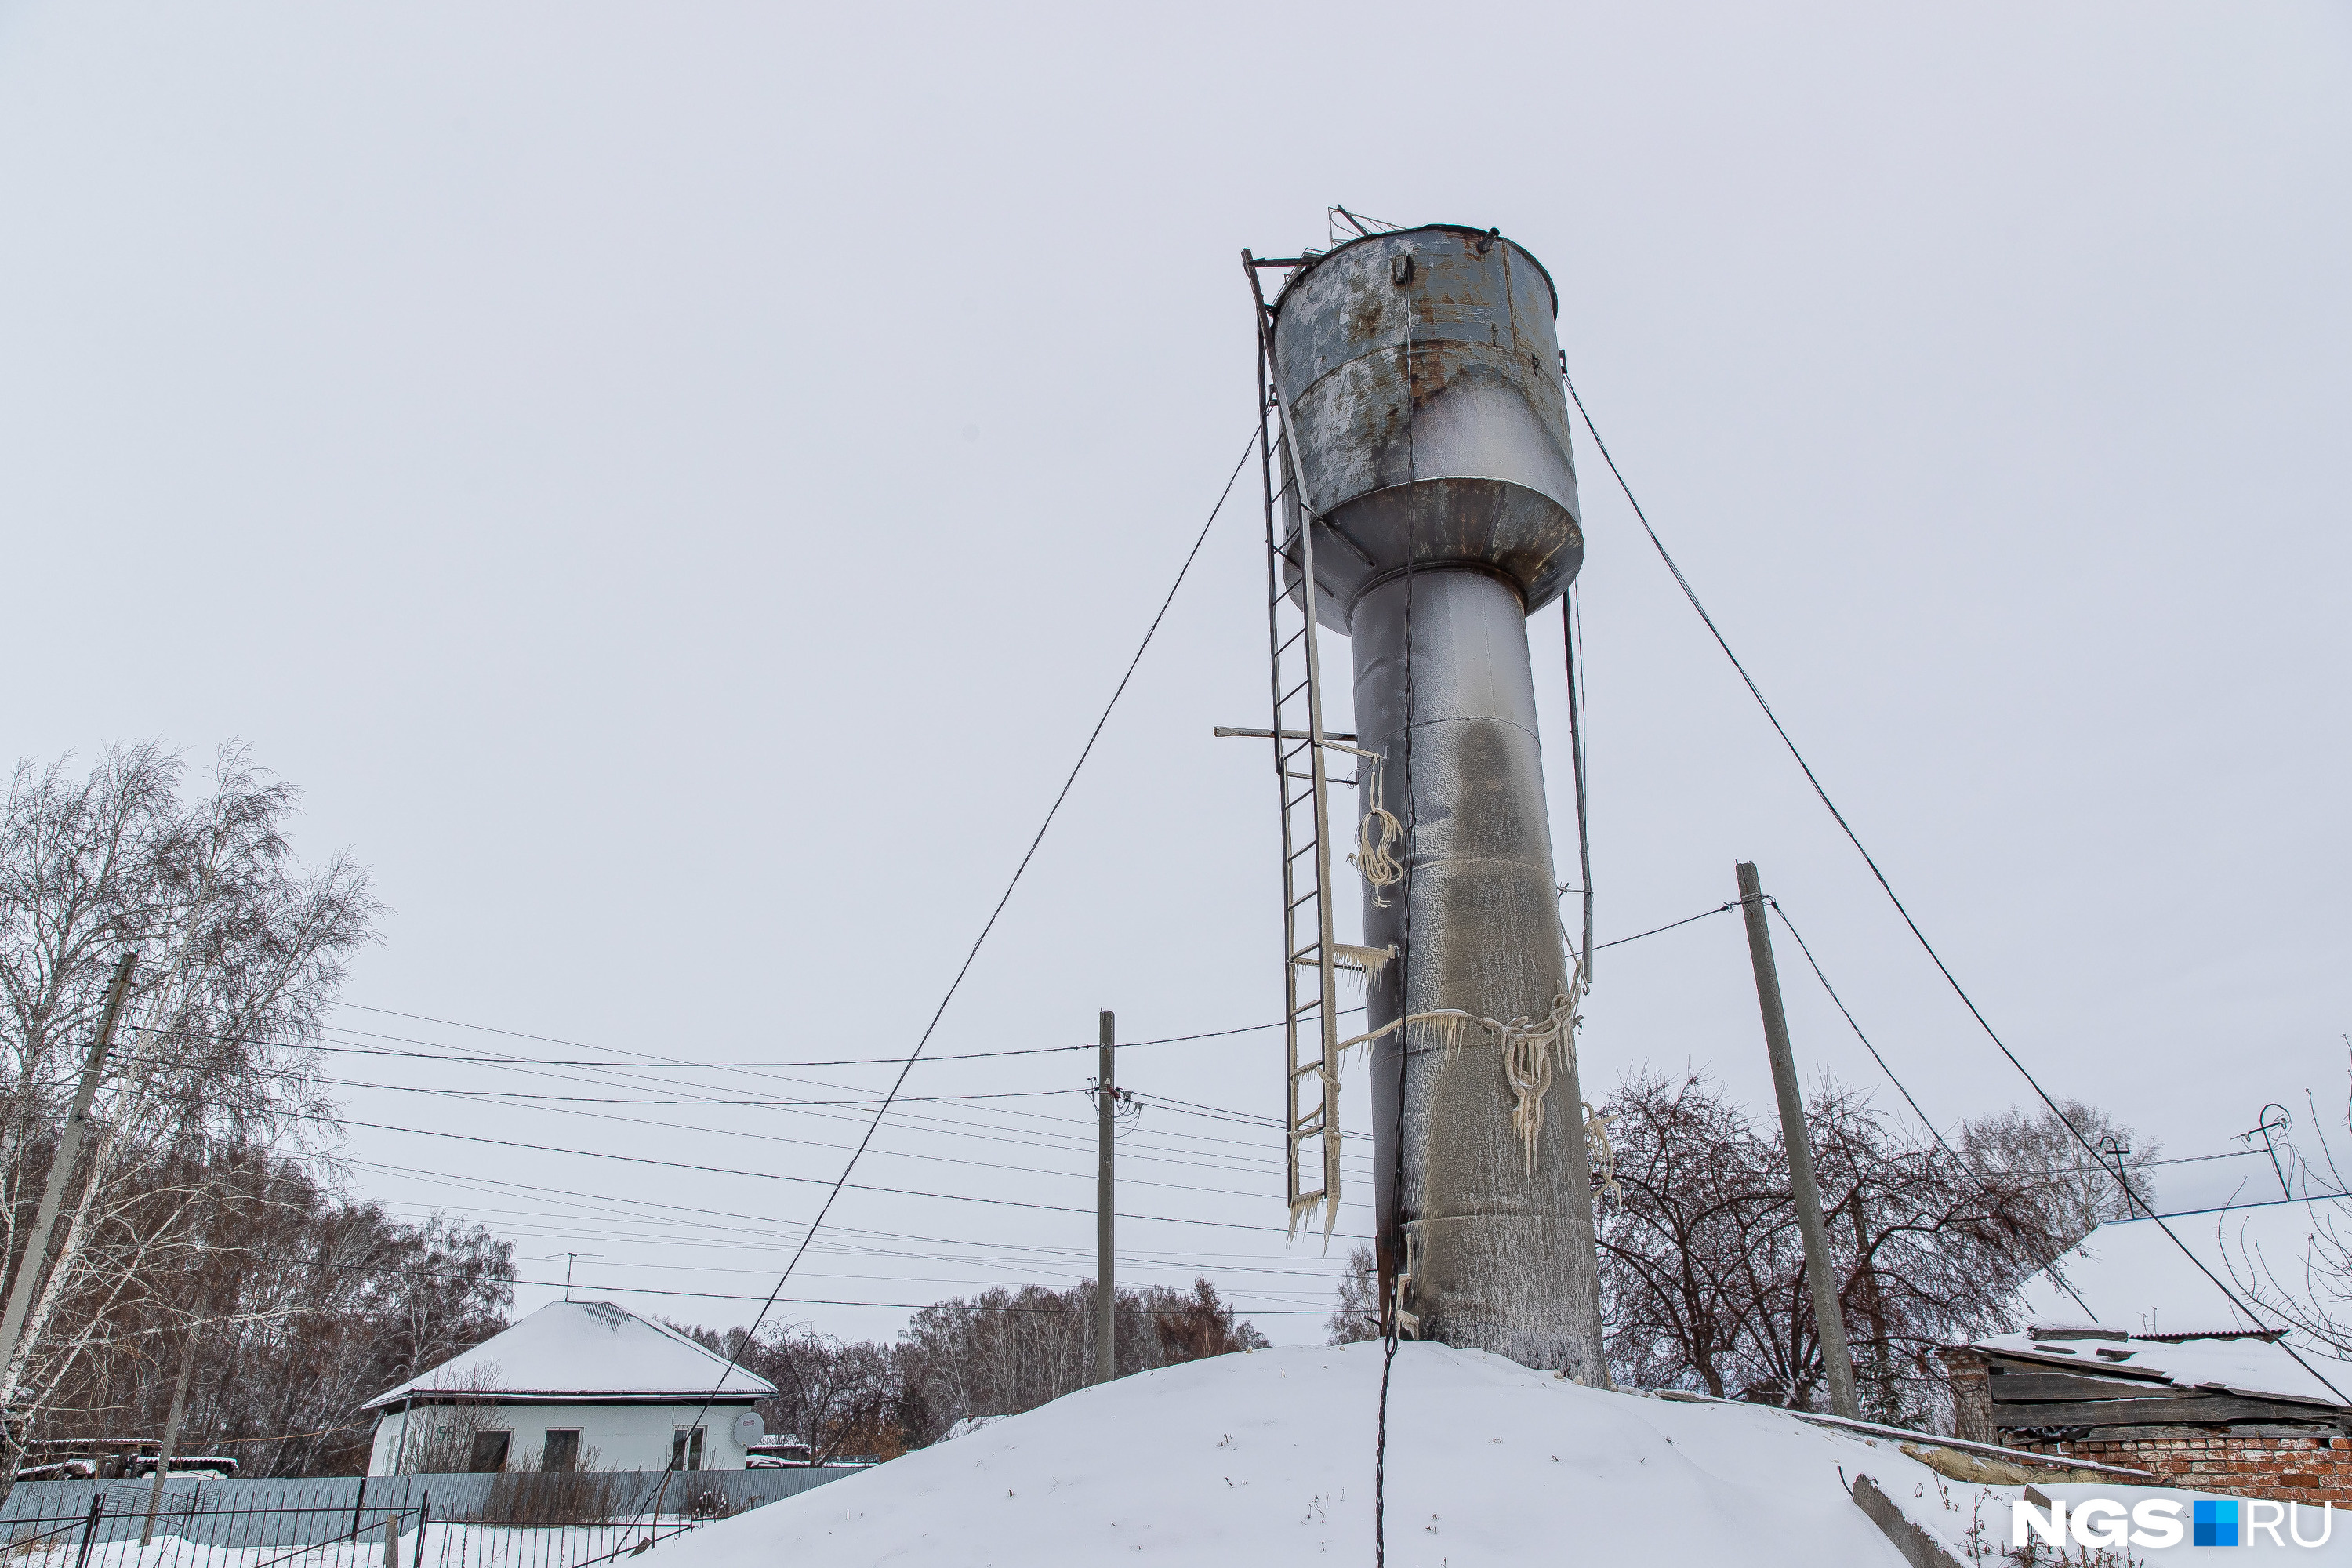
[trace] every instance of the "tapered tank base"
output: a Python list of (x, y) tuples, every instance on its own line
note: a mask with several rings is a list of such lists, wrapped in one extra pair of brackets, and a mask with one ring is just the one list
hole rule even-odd
[[(1524, 608), (1516, 588), (1487, 572), (1436, 568), (1397, 576), (1365, 592), (1351, 616), (1358, 743), (1381, 755), (1385, 805), (1406, 824), (1405, 879), (1381, 905), (1366, 889), (1366, 942), (1402, 952), (1370, 989), (1368, 1028), (1437, 1008), (1502, 1020), (1544, 1020), (1568, 991)], [(1591, 1181), (1573, 1052), (1557, 1058), (1532, 1170), (1512, 1117), (1514, 1102), (1495, 1037), (1474, 1027), (1453, 1042), (1437, 1027), (1414, 1024), (1375, 1043), (1373, 1063), (1375, 1161), (1385, 1289), (1411, 1258), (1405, 1309), (1419, 1317), (1419, 1335), (1605, 1385)]]

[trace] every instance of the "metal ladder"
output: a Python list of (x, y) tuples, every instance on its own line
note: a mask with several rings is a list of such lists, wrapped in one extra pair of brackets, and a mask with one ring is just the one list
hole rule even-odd
[[(1244, 254), (1257, 304), (1261, 471), (1265, 502), (1272, 709), (1271, 744), (1280, 803), (1285, 994), (1285, 1110), (1288, 1214), (1292, 1232), (1320, 1203), (1327, 1235), (1335, 1222), (1340, 1191), (1339, 1040), (1337, 975), (1339, 953), (1333, 932), (1328, 753), (1355, 738), (1327, 735), (1323, 723), (1313, 537), (1302, 491), (1297, 532), (1284, 536), (1276, 480), (1276, 446), (1282, 447), (1294, 484), (1298, 482), (1297, 453), (1272, 382), (1271, 317), (1257, 281), (1257, 266)], [(1299, 601), (1294, 601), (1286, 579), (1290, 571), (1299, 578)], [(1320, 1171), (1309, 1175), (1319, 1142)]]

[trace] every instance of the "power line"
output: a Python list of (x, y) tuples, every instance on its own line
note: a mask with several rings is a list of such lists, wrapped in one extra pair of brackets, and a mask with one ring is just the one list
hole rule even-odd
[(1736, 904), (1727, 902), (1717, 907), (1665, 925), (1629, 936), (1597, 944), (1594, 951), (1601, 950), (1640, 940), (1676, 929), (1737, 908)]
[[(381, 1013), (476, 1031), (631, 1057), (636, 1060), (541, 1058), (401, 1050), (327, 1041), (284, 1040), (256, 1037), (236, 1037), (233, 1042), (320, 1051), (331, 1055), (357, 1055), (476, 1065), (587, 1068), (609, 1070), (644, 1070), (660, 1067), (698, 1070), (765, 1070), (845, 1066), (900, 1066), (905, 1058), (897, 1057), (757, 1060), (695, 1060), (565, 1039), (340, 1002), (336, 1006)], [(922, 1064), (1097, 1050), (1098, 1041), (1069, 1045), (924, 1055)], [(1120, 1050), (1226, 1037), (1283, 1027), (1279, 1020), (1209, 1031), (1117, 1042)], [(1727, 904), (1655, 928), (1595, 944), (1595, 952), (1654, 936), (1736, 907)], [(440, 1042), (342, 1028), (337, 1033), (417, 1045), (436, 1045)], [(1342, 1010), (1342, 1016), (1362, 1011), (1361, 1005)]]
[[(325, 1086), (424, 1094), (453, 1098), (607, 1105), (724, 1107), (756, 1110), (788, 1110), (807, 1107), (855, 1107), (880, 1103), (881, 1095), (841, 1100), (703, 1098), (638, 1098), (547, 1095), (517, 1090), (446, 1089), (334, 1079), (316, 1079)], [(1092, 1092), (1082, 1088), (1041, 1090), (902, 1097), (898, 1103), (955, 1102), (1069, 1096)]]
[[(355, 1055), (466, 1064), (589, 1068), (610, 1070), (646, 1069), (656, 1068), (742, 1071), (841, 1066), (900, 1066), (907, 1058), (897, 1057), (768, 1060), (690, 1060), (639, 1051), (625, 1053), (639, 1060), (535, 1058), (419, 1051), (344, 1044), (334, 1040), (290, 1040), (255, 1037), (207, 1037), (215, 1042), (270, 1046), (336, 1055)], [(1098, 1048), (1090, 1044), (940, 1054), (922, 1058), (924, 1064), (1052, 1054)], [(1121, 1042), (1118, 1049), (1184, 1043), (1279, 1028), (1276, 1022), (1186, 1035)], [(555, 1041), (583, 1049), (621, 1050), (567, 1041)], [(366, 1037), (369, 1032), (345, 1029), (340, 1033)], [(411, 1044), (430, 1045), (437, 1042), (409, 1039)], [(404, 1037), (375, 1036), (379, 1038), (406, 1040)], [(461, 1025), (453, 1026), (481, 1029), (481, 1026)], [(508, 1035), (513, 1031), (486, 1030)]]
[(1800, 947), (1823, 989), (1849, 1024), (1851, 1029), (1927, 1130), (1933, 1141), (1948, 1153), (1953, 1153), (1934, 1123), (1868, 1037), (1827, 978), (1819, 963), (1800, 932), (1775, 899), (1768, 896), (1765, 900)]
[[(629, 1125), (657, 1127), (684, 1132), (723, 1136), (802, 1147), (839, 1151), (846, 1146), (819, 1141), (741, 1130), (688, 1125), (559, 1107), (541, 1106), (529, 1109)], [(1076, 1179), (1085, 1174), (909, 1151), (884, 1150), (875, 1152), (883, 1156), (1018, 1173)], [(1219, 1189), (1135, 1178), (1136, 1185), (1253, 1198), (1259, 1194), (1236, 1189)], [(373, 1125), (354, 1121), (353, 1126)]]
[[(347, 1163), (359, 1168), (470, 1188), (488, 1188), (498, 1194), (522, 1192), (604, 1205), (618, 1205), (712, 1218), (747, 1220), (793, 1231), (804, 1228), (803, 1223), (767, 1215), (740, 1213), (616, 1194), (589, 1193), (471, 1173), (450, 1173), (353, 1159)], [(830, 1228), (836, 1235), (950, 1246), (1042, 1257), (1059, 1255), (1080, 1258), (1090, 1255), (1091, 1248), (1058, 1247), (1046, 1244), (994, 1242), (965, 1237), (949, 1238), (835, 1225)], [(1181, 1259), (1139, 1255), (1152, 1263), (1179, 1268), (1205, 1258), (1225, 1260), (1254, 1258), (1260, 1255), (1205, 1253), (1189, 1247)], [(749, 1230), (742, 1226), (704, 1226), (703, 1229), (737, 1232), (756, 1237), (787, 1239), (772, 1230)], [(591, 1210), (590, 1215), (628, 1221), (648, 1216)]]
[[(590, 1103), (709, 1104), (747, 1110), (773, 1109), (828, 1121), (852, 1120), (806, 1109), (806, 1105), (878, 1104), (878, 1098), (856, 1101), (704, 1100), (606, 1100), (584, 1097), (541, 1096), (505, 1090), (464, 1090), (331, 1079), (316, 1080), (330, 1087), (357, 1088), (496, 1104), (521, 1101), (515, 1108), (694, 1132), (708, 1132), (819, 1148), (838, 1149), (845, 1145), (738, 1130), (702, 1127), (654, 1119), (619, 1116), (576, 1109), (570, 1101), (585, 1100)], [(1083, 1142), (1074, 1136), (1025, 1127), (1008, 1129), (972, 1125), (933, 1118), (915, 1118), (919, 1121), (930, 1121), (933, 1134), (1055, 1152), (1077, 1152)], [(1261, 1173), (1276, 1163), (1209, 1150), (1165, 1150), (1153, 1143), (1136, 1147), (1131, 1156), (1139, 1162), (1241, 1174)], [(886, 1150), (877, 1152), (897, 1157), (942, 1163), (971, 1164), (1048, 1175), (1076, 1174), (1032, 1167), (1010, 1166), (907, 1151)], [(1263, 1147), (1246, 1141), (1207, 1139), (1189, 1133), (1138, 1133), (1142, 1138), (1175, 1137), (1188, 1142), (1216, 1142), (1247, 1150)], [(1213, 1120), (1244, 1120), (1243, 1114), (1178, 1109), (1181, 1102), (1169, 1102), (1176, 1114), (1202, 1116)], [(1032, 1091), (1037, 1095), (1083, 1093), (1081, 1089)], [(1186, 1188), (1192, 1190), (1225, 1192), (1229, 1195), (1256, 1195), (1221, 1189)], [(1036, 1118), (1066, 1122), (1072, 1119)], [(1034, 1134), (1031, 1136), (1013, 1136), (1015, 1132)]]
[[(2071, 1134), (2106, 1170), (2102, 1154), (1990, 1025), (1916, 921), (1783, 726), (1758, 685), (1728, 644), (1651, 523), (1566, 373), (1563, 354), (1562, 379), (1588, 430), (1655, 551), (1689, 603), (1744, 684), (1825, 808), (1864, 861), (1908, 930), (1981, 1030)], [(2210, 1282), (2255, 1322), (2263, 1321), (2153, 1212), (2148, 1216)], [(2341, 1400), (2346, 1395), (2289, 1345), (2289, 1353)], [(2138, 1202), (2127, 1178), (2117, 1173), (2128, 1206)]]
[[(482, 1136), (353, 1121), (342, 1125), (522, 1150), (806, 1185), (827, 1186), (824, 1179), (548, 1145)], [(839, 1190), (919, 1197), (1032, 1210), (1092, 1215), (1094, 1209), (961, 1194), (953, 1194), (854, 1184), (833, 1184)], [(1288, 1235), (1284, 1227), (1135, 1214), (1132, 1218), (1165, 1223)], [(1368, 1239), (1350, 1235), (1348, 1239)]]

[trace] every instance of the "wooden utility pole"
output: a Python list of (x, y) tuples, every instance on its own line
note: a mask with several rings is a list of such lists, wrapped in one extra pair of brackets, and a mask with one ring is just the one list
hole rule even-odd
[[(11, 1365), (36, 1288), (46, 1270), (56, 1221), (85, 1136), (89, 1112), (137, 961), (137, 952), (126, 952), (119, 961), (108, 990), (96, 1038), (53, 1154), (27, 1244), (0, 1321), (0, 1370)], [(0, 1389), (0, 1398), (13, 1399), (15, 1388)]]
[(1097, 1110), (1098, 1115), (1097, 1274), (1095, 1301), (1096, 1382), (1108, 1383), (1116, 1377), (1115, 1195), (1114, 1171), (1115, 1052), (1115, 1014), (1108, 1009), (1099, 1012)]
[(1736, 871), (1805, 1258), (1815, 1321), (1834, 1414), (1853, 1420), (1860, 1418), (1853, 1366), (1827, 1244), (1824, 1220), (1766, 918), (1766, 907), (1756, 866), (1738, 861)]

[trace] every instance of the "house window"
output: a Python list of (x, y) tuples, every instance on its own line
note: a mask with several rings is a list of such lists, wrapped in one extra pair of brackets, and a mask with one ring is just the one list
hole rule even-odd
[(578, 1468), (581, 1429), (549, 1429), (546, 1434), (543, 1449), (541, 1469), (548, 1472), (570, 1472)]
[(702, 1468), (705, 1431), (704, 1427), (698, 1426), (690, 1429), (682, 1426), (674, 1428), (673, 1447), (669, 1468), (674, 1469), (698, 1470)]
[(510, 1430), (485, 1429), (472, 1435), (466, 1469), (475, 1473), (496, 1473), (503, 1471), (507, 1465), (512, 1435)]

